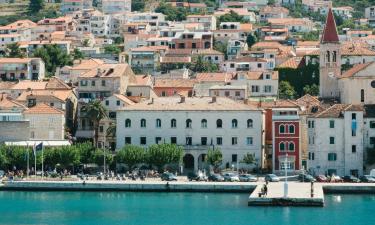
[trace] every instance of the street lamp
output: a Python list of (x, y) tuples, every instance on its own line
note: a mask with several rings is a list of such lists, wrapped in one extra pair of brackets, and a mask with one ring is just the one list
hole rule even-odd
[(286, 152), (284, 164), (285, 174), (284, 190), (284, 197), (286, 198), (288, 194), (288, 190), (287, 175), (287, 165), (288, 161), (287, 157), (288, 159), (288, 155)]
[(104, 145), (103, 151), (103, 155), (104, 157), (103, 156), (104, 164), (104, 177), (106, 174), (106, 150), (105, 152), (106, 148)]

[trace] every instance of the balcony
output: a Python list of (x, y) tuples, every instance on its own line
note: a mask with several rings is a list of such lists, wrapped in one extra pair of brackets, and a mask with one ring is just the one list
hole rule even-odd
[(209, 148), (212, 148), (212, 146), (208, 145), (182, 145), (186, 151), (208, 151)]
[(76, 137), (85, 138), (93, 138), (94, 136), (94, 130), (77, 130), (76, 133)]

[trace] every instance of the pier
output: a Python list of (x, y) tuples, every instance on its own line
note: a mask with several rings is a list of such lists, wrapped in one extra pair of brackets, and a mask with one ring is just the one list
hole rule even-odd
[(248, 206), (316, 206), (320, 207), (324, 206), (324, 194), (322, 184), (316, 183), (313, 184), (313, 196), (311, 193), (311, 183), (302, 183), (292, 182), (288, 183), (288, 192), (286, 197), (284, 191), (284, 182), (278, 182), (276, 183), (270, 183), (267, 185), (268, 193), (265, 195), (260, 196), (264, 184), (259, 184), (255, 189), (250, 195), (248, 201)]

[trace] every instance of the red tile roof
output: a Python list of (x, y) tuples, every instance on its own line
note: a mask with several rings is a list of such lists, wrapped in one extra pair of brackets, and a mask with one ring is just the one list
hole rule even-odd
[(52, 107), (44, 103), (40, 103), (35, 106), (28, 109), (23, 113), (28, 114), (64, 114), (64, 112), (58, 109)]
[(339, 39), (336, 27), (336, 24), (333, 13), (331, 8), (330, 8), (327, 15), (326, 24), (323, 33), (321, 41), (321, 43), (334, 43), (339, 42)]
[(356, 65), (344, 73), (342, 74), (340, 78), (348, 78), (353, 76), (357, 73), (366, 68), (371, 64), (374, 62), (368, 62), (370, 63), (358, 64)]

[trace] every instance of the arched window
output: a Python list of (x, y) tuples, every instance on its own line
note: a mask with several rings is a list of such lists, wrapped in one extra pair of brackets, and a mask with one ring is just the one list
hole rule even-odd
[(336, 62), (337, 58), (337, 52), (335, 51), (333, 51), (333, 55), (332, 58), (333, 60), (331, 61)]
[(146, 120), (145, 119), (141, 119), (140, 124), (141, 127), (144, 128), (146, 127)]
[(282, 123), (279, 127), (279, 133), (285, 133), (285, 127)]
[(222, 128), (222, 120), (220, 119), (219, 118), (216, 122), (217, 128)]
[(284, 142), (280, 142), (279, 147), (280, 152), (281, 151), (285, 151), (285, 143)]
[(252, 119), (248, 119), (247, 122), (247, 128), (253, 128), (253, 120)]
[(156, 119), (156, 127), (159, 128), (161, 127), (161, 120), (160, 119)]
[(171, 122), (171, 128), (176, 128), (177, 125), (176, 120), (177, 119), (172, 119)]
[(202, 119), (201, 122), (201, 127), (203, 128), (207, 128), (207, 120), (206, 119)]
[(126, 128), (130, 128), (131, 126), (131, 120), (130, 119), (126, 119), (125, 122), (125, 126)]
[(289, 132), (288, 133), (294, 134), (295, 132), (295, 126), (293, 125), (289, 125)]
[(290, 151), (294, 151), (295, 150), (295, 146), (293, 142), (289, 142), (288, 147), (289, 152)]
[(233, 119), (232, 122), (232, 128), (237, 128), (238, 127), (238, 123), (237, 119)]
[(330, 53), (328, 50), (326, 53), (326, 58), (328, 64), (330, 61)]
[(187, 119), (186, 122), (186, 128), (192, 128), (192, 120), (191, 119)]

